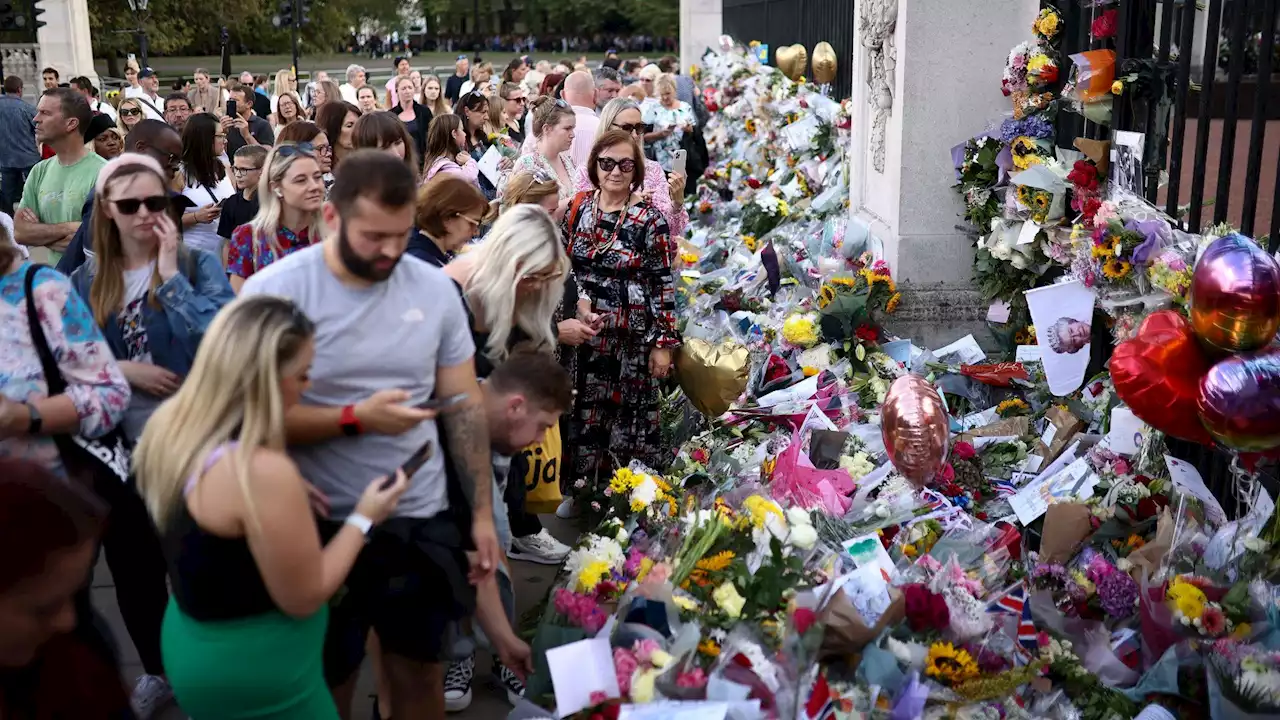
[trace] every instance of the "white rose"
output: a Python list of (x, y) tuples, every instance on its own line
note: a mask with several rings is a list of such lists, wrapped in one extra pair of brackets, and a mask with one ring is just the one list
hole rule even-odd
[(802, 508), (792, 507), (787, 510), (786, 514), (788, 522), (796, 526), (811, 525), (811, 521), (809, 513)]
[(810, 525), (797, 525), (792, 528), (789, 538), (789, 543), (798, 549), (807, 550), (813, 547), (816, 543), (818, 538), (816, 530)]

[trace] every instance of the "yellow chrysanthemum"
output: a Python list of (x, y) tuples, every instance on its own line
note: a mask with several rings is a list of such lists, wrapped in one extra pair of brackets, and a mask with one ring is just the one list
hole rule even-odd
[(751, 524), (758, 529), (764, 527), (768, 515), (772, 514), (785, 523), (785, 518), (780, 507), (775, 503), (759, 495), (752, 495), (745, 500), (743, 505), (749, 514)]
[(741, 240), (745, 248), (750, 252), (754, 253), (758, 247), (757, 239), (752, 235), (746, 234), (741, 236)]
[(885, 311), (891, 314), (895, 312), (901, 300), (901, 293), (895, 292), (890, 298), (886, 304)]
[(608, 576), (610, 572), (610, 565), (604, 561), (594, 561), (586, 565), (580, 570), (577, 581), (577, 587), (580, 592), (588, 593), (593, 592), (595, 588), (602, 580)]
[(707, 572), (717, 572), (728, 568), (735, 555), (732, 551), (727, 550), (710, 557), (700, 560), (695, 564), (696, 569), (703, 570)]
[(807, 314), (794, 314), (785, 320), (783, 327), (783, 337), (785, 341), (795, 346), (807, 348), (817, 344), (818, 339), (816, 324), (813, 317)]
[(640, 477), (627, 468), (620, 468), (614, 474), (610, 480), (610, 488), (613, 493), (618, 494), (629, 492), (632, 489), (639, 483)]
[(1057, 12), (1049, 8), (1044, 8), (1040, 13), (1037, 19), (1033, 25), (1033, 31), (1047, 38), (1055, 36), (1059, 30), (1060, 18)]
[(1175, 582), (1169, 586), (1166, 596), (1171, 605), (1183, 616), (1194, 619), (1202, 616), (1207, 598), (1201, 589), (1189, 583), (1183, 582)]
[(956, 648), (950, 643), (939, 642), (931, 645), (926, 660), (925, 674), (946, 682), (954, 683), (977, 677), (979, 673), (976, 662), (966, 650)]
[(688, 265), (692, 265), (698, 263), (699, 257), (696, 253), (685, 251), (680, 254), (681, 261)]
[(1102, 272), (1105, 277), (1115, 280), (1125, 278), (1130, 272), (1133, 266), (1128, 262), (1117, 258), (1113, 258), (1102, 264)]

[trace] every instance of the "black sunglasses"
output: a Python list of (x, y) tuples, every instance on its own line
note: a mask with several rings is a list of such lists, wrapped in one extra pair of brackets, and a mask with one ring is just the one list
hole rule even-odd
[(169, 196), (152, 196), (141, 199), (129, 198), (112, 201), (122, 214), (131, 216), (137, 214), (144, 205), (150, 213), (160, 213), (170, 208), (171, 202)]
[(123, 109), (119, 111), (121, 115), (126, 116), (130, 116), (141, 115), (143, 112), (139, 109)]
[(600, 169), (607, 173), (611, 172), (616, 168), (620, 170), (624, 174), (633, 172), (636, 166), (635, 161), (629, 158), (620, 160), (616, 160), (608, 157), (597, 157), (597, 163)]
[(624, 124), (614, 123), (613, 127), (620, 129), (632, 134), (647, 134), (653, 132), (653, 124), (647, 123)]
[(277, 145), (276, 149), (278, 156), (286, 158), (298, 154), (315, 157), (317, 150), (313, 144), (309, 142), (302, 142), (300, 143), (288, 143)]

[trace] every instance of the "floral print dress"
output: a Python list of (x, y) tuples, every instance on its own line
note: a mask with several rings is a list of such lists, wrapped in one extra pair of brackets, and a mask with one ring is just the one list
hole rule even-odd
[(548, 159), (535, 149), (534, 152), (522, 155), (515, 161), (511, 169), (501, 176), (498, 191), (499, 198), (505, 190), (506, 181), (518, 174), (525, 173), (533, 175), (537, 179), (547, 178), (554, 179), (558, 186), (558, 197), (562, 200), (573, 196), (575, 192), (574, 184), (577, 174), (577, 169), (569, 152), (562, 152), (558, 156), (566, 172), (569, 182), (560, 179), (555, 169)]
[(670, 171), (675, 152), (680, 149), (684, 133), (680, 126), (696, 124), (696, 118), (690, 105), (682, 101), (677, 101), (677, 105), (674, 109), (663, 106), (660, 101), (652, 100), (644, 103), (641, 108), (643, 121), (654, 126), (655, 130), (674, 128), (673, 134), (648, 143), (654, 151), (655, 157), (664, 170)]
[[(87, 438), (101, 437), (113, 429), (124, 417), (130, 401), (130, 389), (87, 305), (74, 290), (66, 277), (51, 269), (41, 269), (36, 275), (33, 288), (37, 313), (51, 350), (67, 385), (66, 394), (75, 405), (80, 421), (78, 434)], [(0, 277), (0, 394), (16, 402), (27, 402), (48, 396), (48, 387), (30, 331), (23, 285), (29, 262), (23, 262), (14, 271)], [(61, 476), (65, 474), (55, 441), (48, 435), (0, 438), (0, 456), (33, 461)]]
[[(245, 279), (279, 259), (268, 241), (259, 242), (255, 248), (253, 228), (251, 224), (244, 224), (234, 230), (228, 246), (227, 265), (227, 273)], [(281, 249), (280, 258), (312, 244), (306, 228), (299, 234), (287, 228), (278, 228), (276, 235), (277, 243)]]
[(581, 346), (574, 380), (578, 396), (568, 424), (568, 452), (573, 476), (598, 489), (607, 483), (615, 469), (637, 458), (660, 472), (670, 462), (669, 450), (662, 447), (659, 396), (661, 380), (650, 375), (648, 364), (651, 348), (674, 348), (678, 343), (667, 223), (655, 207), (643, 201), (618, 212), (604, 213), (598, 209), (594, 194), (583, 199), (574, 219), (567, 212), (562, 227), (577, 284), (592, 301), (594, 311), (605, 318), (600, 332)]

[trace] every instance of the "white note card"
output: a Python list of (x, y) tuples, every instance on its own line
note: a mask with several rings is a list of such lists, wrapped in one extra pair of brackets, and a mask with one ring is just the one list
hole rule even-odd
[(1105, 439), (1110, 450), (1122, 455), (1131, 456), (1137, 453), (1142, 441), (1142, 431), (1145, 425), (1129, 408), (1122, 406), (1112, 409), (1108, 434)]
[(951, 364), (976, 364), (986, 359), (986, 356), (972, 334), (970, 334), (940, 349), (933, 351), (934, 355), (939, 361)]
[(1025, 527), (1045, 513), (1050, 504), (1071, 498), (1086, 499), (1092, 496), (1094, 487), (1099, 480), (1098, 476), (1090, 471), (1085, 458), (1080, 458), (1055, 474), (1043, 476), (1020, 490), (1008, 500), (1019, 520)]
[(1019, 345), (1016, 349), (1016, 354), (1015, 358), (1017, 362), (1041, 362), (1042, 359), (1040, 346), (1036, 345)]
[(987, 320), (993, 323), (1002, 324), (1008, 321), (1011, 311), (1009, 303), (1002, 301), (995, 301), (990, 305), (987, 316)]
[(1032, 220), (1026, 220), (1020, 231), (1017, 242), (1018, 245), (1023, 245), (1033, 243), (1036, 239), (1041, 230), (1040, 226)]
[(1198, 470), (1188, 462), (1166, 455), (1165, 460), (1170, 473), (1170, 477), (1175, 486), (1200, 500), (1205, 507), (1207, 519), (1216, 524), (1222, 524), (1226, 522), (1226, 515), (1218, 500), (1205, 484)]
[(498, 185), (500, 175), (499, 165), (503, 157), (495, 144), (490, 146), (478, 162), (478, 168), (495, 187)]
[(609, 637), (597, 637), (568, 644), (546, 651), (546, 657), (553, 684), (558, 716), (563, 718), (592, 706), (591, 697), (593, 693), (602, 692), (609, 699), (621, 698), (621, 694), (614, 668)]

